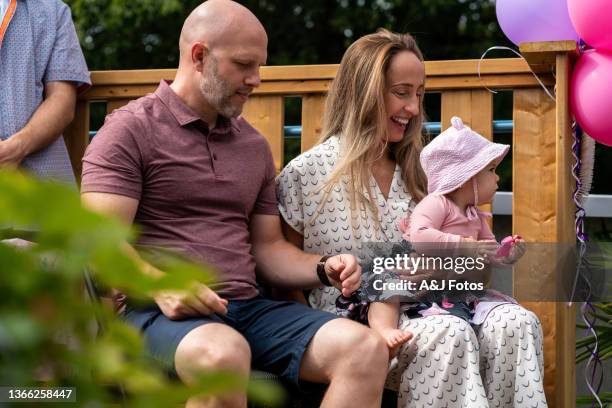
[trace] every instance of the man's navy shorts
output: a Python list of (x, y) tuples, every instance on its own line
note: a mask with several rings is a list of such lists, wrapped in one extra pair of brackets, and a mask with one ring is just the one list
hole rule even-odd
[(272, 373), (297, 386), (300, 366), (303, 355), (309, 343), (317, 331), (326, 323), (338, 317), (331, 313), (320, 311), (298, 303), (272, 300), (261, 297), (246, 300), (234, 300), (229, 302), (227, 316), (214, 315), (180, 320), (169, 320), (157, 306), (141, 308), (127, 308), (124, 318), (143, 333), (146, 346), (152, 357), (161, 362), (165, 368), (176, 374), (174, 366), (174, 357), (177, 347), (184, 336), (197, 327), (209, 323), (218, 322), (227, 324), (243, 335), (250, 346), (253, 368)]

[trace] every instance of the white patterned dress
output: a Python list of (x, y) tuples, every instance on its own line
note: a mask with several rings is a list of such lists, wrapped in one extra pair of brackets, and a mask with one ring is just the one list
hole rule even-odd
[[(414, 337), (402, 347), (397, 357), (391, 361), (387, 382), (387, 387), (398, 391), (398, 407), (547, 407), (543, 389), (543, 370), (542, 331), (538, 318), (531, 312), (516, 304), (501, 303), (487, 311), (482, 324), (473, 327), (463, 319), (450, 315), (435, 315), (417, 318), (400, 317), (399, 328), (414, 333)], [(411, 212), (414, 204), (402, 180), (400, 169), (396, 167), (389, 194), (386, 201), (372, 176), (370, 182), (378, 210), (380, 227), (361, 213), (357, 218), (352, 229), (350, 211), (344, 181), (334, 188), (325, 203), (321, 205), (322, 193), (316, 192), (334, 168), (340, 154), (339, 138), (334, 137), (302, 154), (290, 162), (283, 170), (277, 179), (279, 209), (286, 222), (304, 237), (304, 251), (322, 254), (359, 253), (362, 243), (375, 241), (398, 242), (403, 238), (396, 222)], [(336, 314), (336, 299), (340, 293), (337, 289), (325, 287), (313, 290), (309, 300), (313, 307)]]

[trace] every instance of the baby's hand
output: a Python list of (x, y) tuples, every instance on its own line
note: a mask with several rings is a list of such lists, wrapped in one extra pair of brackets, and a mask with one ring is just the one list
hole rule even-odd
[(464, 254), (473, 258), (482, 257), (486, 259), (494, 255), (500, 245), (494, 240), (476, 240), (472, 238), (466, 237), (461, 237), (461, 243), (467, 245), (464, 245)]
[(517, 262), (526, 252), (526, 245), (523, 239), (519, 237), (515, 242), (515, 243), (511, 249), (510, 253), (503, 261), (504, 263), (513, 264)]
[(497, 252), (496, 256), (501, 263), (510, 265), (515, 263), (524, 255), (526, 251), (526, 247), (525, 242), (519, 235), (515, 235), (507, 237), (502, 240), (502, 245)]

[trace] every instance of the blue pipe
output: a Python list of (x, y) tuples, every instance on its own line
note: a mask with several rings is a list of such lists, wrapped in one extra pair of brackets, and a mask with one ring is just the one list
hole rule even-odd
[[(493, 132), (496, 134), (511, 134), (513, 127), (513, 120), (495, 120), (493, 123)], [(293, 125), (289, 126), (284, 126), (285, 139), (299, 139), (302, 131), (302, 127)], [(441, 126), (440, 122), (424, 122), (424, 130), (431, 135), (438, 135), (441, 131)], [(97, 131), (89, 131), (90, 141), (95, 135)]]
[[(513, 127), (513, 120), (494, 120), (493, 123), (493, 130), (494, 134), (511, 134)], [(285, 139), (290, 139), (299, 138), (301, 134), (302, 128), (301, 126), (284, 126), (285, 134)], [(441, 126), (440, 122), (424, 122), (424, 130), (428, 133), (432, 135), (438, 135), (441, 131)]]

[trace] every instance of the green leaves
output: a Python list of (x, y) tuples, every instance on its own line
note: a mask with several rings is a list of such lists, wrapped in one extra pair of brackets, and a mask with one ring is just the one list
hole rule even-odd
[[(125, 226), (82, 208), (78, 192), (68, 187), (48, 182), (35, 181), (15, 172), (0, 172), (0, 239), (19, 237), (33, 240), (37, 243), (19, 247), (0, 242), (0, 383), (24, 386), (59, 385), (76, 387), (80, 405), (118, 403), (135, 407), (166, 407), (182, 404), (193, 394), (212, 394), (248, 388), (246, 380), (227, 373), (211, 373), (190, 387), (170, 378), (144, 351), (143, 342), (138, 332), (117, 318), (108, 302), (97, 303), (88, 301), (83, 288), (83, 274), (86, 269), (94, 273), (96, 282), (99, 286), (119, 288), (130, 297), (151, 303), (150, 293), (160, 290), (190, 290), (195, 282), (211, 282), (214, 275), (200, 266), (168, 254), (156, 258), (156, 263), (166, 274), (161, 277), (145, 275), (125, 250), (125, 241), (135, 240), (135, 234)], [(257, 399), (269, 402), (279, 394), (276, 388), (268, 390), (269, 385), (255, 386), (252, 391)], [(105, 324), (103, 334), (96, 336), (96, 317)]]
[[(612, 303), (595, 303), (596, 312), (587, 312), (588, 316), (596, 319), (595, 330), (597, 334), (598, 346), (598, 353), (602, 360), (612, 357)], [(590, 335), (576, 341), (576, 362), (577, 364), (588, 359), (591, 354), (590, 350), (594, 350), (596, 338), (595, 335)], [(588, 327), (582, 324), (577, 324), (578, 328), (586, 329)]]
[[(338, 63), (347, 47), (358, 38), (381, 27), (415, 34), (428, 59), (476, 58), (491, 45), (510, 45), (499, 28), (496, 20), (494, 3), (472, 0), (461, 2), (454, 0), (405, 1), (399, 0), (306, 0), (295, 2), (247, 0), (240, 2), (254, 13), (267, 29), (269, 38), (269, 65)], [(173, 68), (178, 65), (178, 40), (184, 19), (202, 0), (68, 0), (90, 70), (115, 69)]]

